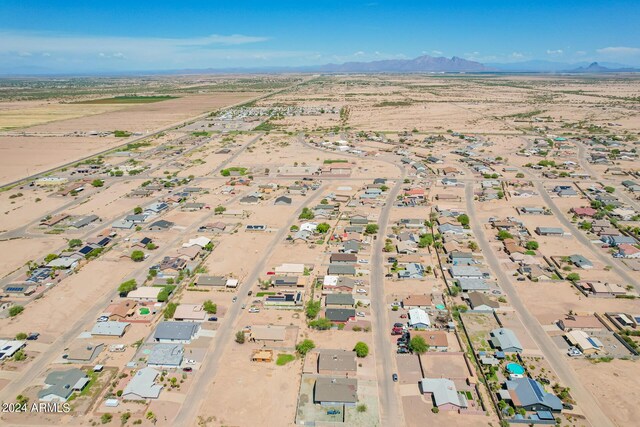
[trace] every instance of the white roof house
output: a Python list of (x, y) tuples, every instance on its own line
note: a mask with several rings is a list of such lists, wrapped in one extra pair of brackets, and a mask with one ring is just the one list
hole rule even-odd
[(312, 233), (316, 231), (317, 227), (319, 224), (316, 222), (304, 222), (306, 223), (302, 223), (299, 228), (301, 232), (302, 231), (307, 231), (312, 232)]
[(136, 372), (136, 373), (126, 386), (122, 395), (124, 399), (132, 400), (158, 398), (163, 387), (160, 385), (155, 383), (155, 379), (159, 376), (160, 372), (152, 368), (146, 367)]
[(187, 248), (195, 245), (199, 246), (203, 248), (208, 245), (211, 241), (209, 238), (202, 236), (199, 237), (190, 239), (188, 242), (183, 244), (182, 246), (183, 248)]
[(302, 264), (285, 263), (275, 268), (274, 270), (276, 274), (303, 274), (304, 272), (305, 265), (303, 264)]
[(144, 286), (131, 291), (127, 294), (127, 298), (138, 301), (157, 301), (158, 294), (162, 291), (162, 287)]
[(0, 361), (6, 358), (11, 357), (19, 350), (25, 346), (25, 341), (19, 340), (0, 340)]
[(325, 275), (323, 281), (323, 286), (326, 287), (333, 287), (337, 286), (339, 278), (339, 276), (333, 275)]
[(449, 405), (460, 408), (466, 408), (468, 405), (466, 398), (462, 394), (458, 393), (455, 384), (452, 380), (445, 378), (425, 378), (420, 381), (420, 385), (423, 393), (430, 393), (436, 406), (439, 407), (445, 405)]
[(412, 327), (422, 328), (426, 328), (430, 326), (430, 320), (427, 313), (423, 310), (419, 308), (415, 308), (408, 311), (409, 322)]

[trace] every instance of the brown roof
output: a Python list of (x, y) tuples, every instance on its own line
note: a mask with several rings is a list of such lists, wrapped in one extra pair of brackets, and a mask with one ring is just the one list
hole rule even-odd
[(115, 316), (123, 318), (133, 314), (134, 311), (137, 305), (135, 301), (125, 299), (117, 303), (109, 305), (105, 311), (110, 316)]
[(403, 300), (403, 306), (407, 307), (410, 306), (428, 306), (432, 304), (432, 300), (431, 296), (414, 294), (415, 295), (410, 295)]
[(603, 325), (595, 316), (591, 315), (569, 315), (564, 319), (562, 319), (562, 324), (564, 325), (564, 329), (568, 330), (571, 329), (602, 329)]
[(330, 259), (331, 262), (338, 261), (348, 262), (353, 262), (357, 261), (357, 257), (355, 254), (345, 253), (332, 253)]
[(434, 347), (448, 347), (448, 343), (447, 334), (445, 331), (412, 331), (412, 336), (419, 336), (423, 337), (425, 341), (429, 346)]

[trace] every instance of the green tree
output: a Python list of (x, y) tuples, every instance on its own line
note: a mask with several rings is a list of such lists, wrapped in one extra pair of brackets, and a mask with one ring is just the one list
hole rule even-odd
[(109, 413), (106, 413), (101, 416), (101, 423), (103, 424), (107, 424), (111, 422), (113, 418), (113, 415)]
[(14, 317), (23, 312), (24, 311), (24, 307), (19, 305), (14, 305), (9, 308), (9, 315), (10, 317)]
[(217, 312), (217, 304), (213, 303), (211, 300), (206, 300), (203, 304), (203, 308), (207, 313), (212, 314), (216, 314)]
[(131, 253), (131, 259), (135, 262), (140, 262), (144, 260), (145, 256), (144, 252), (143, 252), (140, 250), (136, 250)]
[(508, 231), (504, 230), (500, 230), (497, 235), (498, 239), (502, 241), (504, 240), (513, 238), (513, 237)]
[(226, 210), (227, 209), (223, 206), (219, 205), (214, 209), (214, 213), (217, 215), (219, 215), (225, 212)]
[(539, 243), (536, 241), (530, 240), (532, 241), (528, 241), (525, 245), (525, 248), (529, 250), (537, 250), (539, 247)]
[(131, 279), (120, 284), (119, 288), (118, 286), (118, 292), (122, 295), (120, 296), (125, 296), (130, 292), (136, 289), (137, 287), (137, 283), (135, 279)]
[(613, 193), (615, 192), (615, 188), (611, 186), (605, 186), (604, 189), (607, 193)]
[(137, 215), (142, 214), (143, 210), (142, 207), (138, 206), (136, 207), (135, 207), (133, 211), (135, 215)]
[(151, 250), (153, 250), (157, 248), (157, 245), (155, 243), (151, 242), (150, 242), (146, 245), (146, 249)]
[(571, 273), (566, 276), (567, 281), (568, 280), (574, 282), (576, 282), (580, 280), (580, 277), (578, 273)]
[(305, 311), (306, 311), (306, 315), (308, 319), (314, 319), (318, 314), (321, 308), (321, 301), (317, 301), (309, 300), (307, 303)]
[(316, 228), (317, 232), (324, 234), (325, 233), (330, 229), (330, 225), (326, 223), (319, 223)]
[(409, 347), (412, 352), (419, 354), (423, 354), (428, 351), (429, 346), (426, 342), (423, 337), (419, 336), (412, 337), (409, 343)]
[(102, 187), (104, 185), (104, 181), (103, 181), (99, 179), (96, 179), (92, 181), (91, 184), (93, 187)]
[(58, 258), (58, 255), (56, 254), (50, 253), (52, 254), (48, 254), (44, 259), (45, 263), (48, 263)]
[(165, 308), (164, 313), (164, 318), (166, 319), (172, 319), (178, 306), (178, 304), (176, 303), (168, 303)]
[(239, 344), (244, 344), (245, 342), (245, 335), (243, 331), (237, 331), (235, 335), (235, 342)]
[(472, 241), (470, 241), (467, 246), (472, 252), (474, 252), (478, 250), (478, 244), (476, 242)]
[(365, 228), (365, 234), (372, 235), (372, 234), (376, 234), (378, 232), (379, 226), (376, 224), (368, 224)]
[(418, 246), (420, 248), (424, 248), (432, 245), (434, 240), (432, 235), (430, 234), (422, 234), (419, 239)]
[(301, 219), (310, 220), (314, 218), (315, 217), (312, 210), (306, 207), (304, 207), (298, 218)]
[(27, 334), (23, 332), (16, 334), (15, 339), (18, 340), (25, 340), (27, 338)]
[(310, 351), (315, 348), (315, 344), (312, 340), (308, 339), (306, 339), (296, 345), (296, 350), (299, 354), (303, 356), (305, 355)]
[(72, 239), (70, 240), (69, 240), (68, 244), (70, 248), (74, 248), (79, 246), (82, 245), (82, 241), (79, 239)]
[(363, 358), (367, 356), (369, 353), (369, 348), (367, 344), (363, 342), (359, 342), (354, 346), (354, 350), (356, 353), (357, 357)]
[(579, 225), (580, 229), (587, 231), (591, 231), (592, 227), (592, 222), (586, 221), (584, 221)]
[(313, 329), (322, 330), (327, 330), (331, 329), (332, 325), (331, 321), (329, 319), (325, 318), (318, 318), (320, 319), (313, 320), (309, 322), (309, 326)]
[(468, 226), (470, 221), (468, 215), (464, 214), (462, 214), (458, 216), (457, 219), (460, 224), (464, 226)]

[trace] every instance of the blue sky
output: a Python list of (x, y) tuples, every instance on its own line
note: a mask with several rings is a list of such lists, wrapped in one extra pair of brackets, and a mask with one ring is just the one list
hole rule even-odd
[(640, 1), (590, 0), (521, 1), (457, 0), (433, 1), (268, 1), (230, 0), (224, 1), (27, 1), (0, 0), (0, 70), (20, 69), (31, 67), (63, 72), (150, 70), (196, 68), (253, 67), (288, 65), (308, 65), (337, 62), (416, 57), (425, 54), (436, 56), (457, 56), (486, 63), (515, 62), (537, 59), (563, 62), (604, 61), (640, 66)]

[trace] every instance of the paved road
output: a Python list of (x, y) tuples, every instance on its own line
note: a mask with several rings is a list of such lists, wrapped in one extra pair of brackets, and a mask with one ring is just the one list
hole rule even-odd
[[(219, 366), (220, 360), (226, 349), (232, 342), (236, 334), (238, 320), (243, 311), (241, 308), (242, 304), (249, 303), (252, 298), (246, 294), (258, 280), (267, 268), (267, 262), (278, 244), (282, 243), (289, 231), (290, 226), (295, 222), (303, 208), (310, 206), (313, 202), (322, 197), (326, 184), (318, 188), (310, 198), (292, 214), (287, 224), (282, 225), (267, 247), (262, 251), (264, 255), (251, 272), (242, 282), (237, 291), (238, 300), (230, 306), (224, 317), (222, 325), (217, 331), (216, 336), (207, 350), (201, 367), (198, 371), (193, 384), (190, 388), (180, 409), (174, 421), (173, 426), (186, 426), (195, 425), (197, 416), (206, 397), (210, 386), (214, 381)], [(215, 347), (211, 353), (211, 346)]]
[(613, 180), (608, 177), (599, 175), (591, 166), (587, 159), (587, 153), (584, 144), (578, 142), (574, 142), (578, 148), (578, 159), (581, 167), (590, 175), (595, 179), (616, 183), (617, 190), (615, 195), (622, 199), (628, 204), (633, 207), (636, 211), (640, 211), (640, 204), (634, 200), (625, 193), (624, 187), (622, 187), (617, 183)]
[(402, 176), (397, 179), (396, 183), (387, 196), (386, 203), (378, 219), (379, 229), (377, 238), (372, 247), (372, 256), (371, 263), (373, 267), (371, 274), (372, 309), (375, 314), (373, 324), (376, 360), (378, 373), (378, 386), (381, 408), (381, 426), (404, 426), (404, 416), (399, 396), (399, 391), (392, 380), (392, 375), (395, 371), (395, 358), (392, 351), (394, 347), (389, 338), (389, 328), (388, 309), (385, 299), (384, 284), (383, 249), (390, 213), (397, 196), (402, 186), (406, 171), (402, 168)]
[(474, 202), (473, 182), (467, 182), (465, 188), (465, 197), (467, 213), (471, 220), (471, 228), (476, 237), (483, 256), (497, 278), (499, 285), (508, 298), (511, 305), (515, 310), (522, 323), (543, 353), (546, 359), (554, 370), (563, 384), (571, 388), (571, 393), (588, 419), (594, 427), (602, 427), (613, 426), (612, 422), (603, 412), (594, 396), (588, 391), (576, 377), (574, 372), (561, 352), (544, 330), (538, 321), (528, 310), (527, 306), (520, 298), (510, 279), (505, 273), (487, 239), (491, 237), (484, 234), (483, 229), (477, 218)]
[(631, 276), (624, 268), (620, 266), (617, 260), (607, 254), (602, 253), (599, 248), (594, 245), (589, 238), (572, 223), (556, 205), (552, 198), (549, 195), (542, 184), (538, 182), (535, 184), (538, 191), (548, 206), (557, 218), (573, 235), (577, 239), (592, 252), (594, 256), (600, 260), (605, 265), (611, 265), (613, 270), (623, 279), (629, 284), (633, 284), (639, 292), (640, 290), (640, 284), (637, 279)]
[[(399, 392), (392, 380), (392, 374), (396, 372), (396, 362), (392, 351), (394, 347), (389, 339), (389, 322), (387, 309), (384, 296), (384, 275), (382, 250), (384, 243), (389, 216), (406, 174), (406, 170), (399, 166), (397, 162), (383, 158), (375, 159), (392, 165), (399, 169), (401, 177), (395, 177), (396, 183), (387, 196), (386, 203), (379, 216), (378, 223), (380, 225), (376, 241), (372, 246), (372, 256), (371, 263), (373, 267), (370, 278), (371, 282), (373, 319), (374, 341), (380, 408), (381, 426), (404, 426), (404, 415), (399, 397)], [(308, 143), (301, 133), (297, 139), (306, 147), (324, 152), (329, 151)], [(340, 157), (362, 158), (359, 156), (347, 153), (340, 153)]]
[[(15, 392), (22, 390), (31, 384), (46, 368), (50, 364), (60, 356), (69, 343), (73, 340), (91, 324), (112, 300), (119, 298), (117, 290), (114, 286), (114, 291), (107, 294), (99, 300), (88, 310), (69, 328), (48, 347), (47, 351), (34, 360), (28, 370), (26, 370), (10, 384), (0, 391), (0, 401), (6, 401), (15, 397)], [(183, 240), (185, 235), (189, 235), (197, 230), (201, 224), (210, 220), (216, 213), (212, 210), (205, 218), (192, 224), (170, 242), (162, 246), (159, 250), (152, 252), (150, 257), (144, 262), (144, 266), (150, 266), (158, 263)], [(142, 268), (121, 280), (125, 281), (131, 279), (135, 279), (140, 283), (146, 278), (147, 270)], [(236, 156), (253, 144), (258, 138), (257, 136), (239, 150)], [(226, 203), (232, 202), (243, 195), (239, 194)]]

